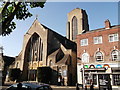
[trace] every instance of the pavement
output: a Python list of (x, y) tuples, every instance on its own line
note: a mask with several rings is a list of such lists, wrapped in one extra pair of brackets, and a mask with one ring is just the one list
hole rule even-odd
[(76, 90), (76, 87), (74, 86), (61, 86), (51, 85), (51, 88), (54, 90)]

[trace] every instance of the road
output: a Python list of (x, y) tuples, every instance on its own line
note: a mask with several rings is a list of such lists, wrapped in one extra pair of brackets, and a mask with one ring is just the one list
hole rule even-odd
[[(57, 86), (51, 85), (52, 89), (55, 90), (76, 90), (76, 87), (74, 86)], [(4, 90), (9, 86), (14, 83), (8, 83), (3, 86), (0, 86), (0, 90)]]
[[(76, 89), (75, 85), (74, 87), (63, 86), (65, 87), (57, 86), (51, 86), (53, 90), (76, 90)], [(8, 86), (3, 86), (2, 89), (0, 89), (1, 90), (5, 90)], [(79, 88), (79, 90), (82, 90), (82, 88)], [(95, 89), (93, 90), (97, 90), (99, 89)], [(89, 90), (91, 89), (86, 89)]]
[[(75, 86), (57, 86), (51, 85), (52, 89), (55, 90), (77, 90)], [(12, 84), (7, 84), (3, 86), (0, 86), (0, 90), (4, 90), (9, 86)], [(120, 88), (115, 88), (117, 89), (113, 88), (112, 90), (120, 90)], [(94, 90), (100, 90), (98, 88), (94, 88)], [(82, 88), (77, 89), (80, 90), (82, 90)], [(87, 88), (87, 90), (91, 90), (89, 89)], [(102, 89), (101, 88), (101, 90), (102, 90)]]
[[(52, 89), (55, 90), (77, 90), (76, 87), (77, 86), (61, 86), (51, 85)], [(14, 83), (8, 83), (3, 86), (0, 86), (0, 90), (5, 90), (6, 88), (12, 84)], [(77, 89), (80, 90), (84, 90), (81, 88)], [(95, 88), (94, 90), (100, 90), (96, 88)], [(112, 89), (115, 90), (120, 90), (118, 89)], [(87, 88), (86, 90), (91, 90)], [(2, 88), (3, 89), (1, 89), (1, 88)]]
[[(67, 87), (62, 88), (64, 87), (62, 87), (58, 88), (60, 87), (55, 88), (57, 87), (52, 87), (53, 90), (76, 90), (76, 88), (74, 87), (71, 88)], [(5, 90), (8, 86), (3, 86), (2, 89), (0, 87), (0, 90)]]

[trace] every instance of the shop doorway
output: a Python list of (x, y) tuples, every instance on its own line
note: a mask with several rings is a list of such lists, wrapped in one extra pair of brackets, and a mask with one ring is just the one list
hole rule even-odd
[(99, 74), (98, 77), (99, 85), (99, 89), (102, 90), (103, 89), (108, 90), (112, 90), (111, 83), (110, 74)]

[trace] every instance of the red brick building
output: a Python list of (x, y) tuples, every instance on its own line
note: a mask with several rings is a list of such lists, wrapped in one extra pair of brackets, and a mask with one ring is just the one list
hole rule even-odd
[[(105, 27), (103, 28), (98, 29), (89, 31), (88, 32), (77, 35), (77, 49), (78, 67), (78, 83), (81, 84), (89, 85), (91, 81), (93, 81), (95, 86), (99, 87), (99, 86), (107, 84), (105, 81), (111, 84), (113, 87), (114, 89), (114, 86), (120, 86), (120, 51), (120, 46), (119, 48), (120, 42), (120, 25), (111, 26), (111, 25), (108, 19), (107, 21), (106, 19), (105, 23)], [(81, 77), (82, 76), (84, 77)]]

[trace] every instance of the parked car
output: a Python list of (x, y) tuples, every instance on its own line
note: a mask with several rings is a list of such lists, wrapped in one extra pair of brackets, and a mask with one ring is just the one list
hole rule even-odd
[(14, 84), (8, 87), (6, 90), (51, 90), (53, 89), (49, 86), (51, 85), (46, 84), (32, 83), (26, 82), (24, 83), (20, 83)]

